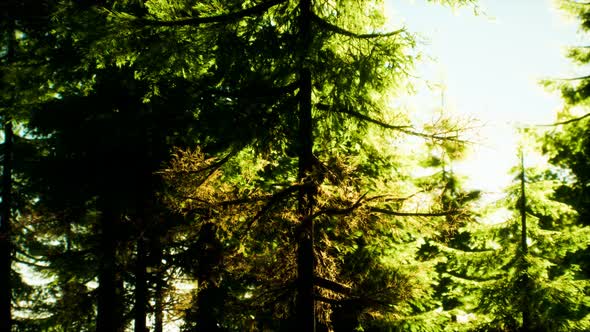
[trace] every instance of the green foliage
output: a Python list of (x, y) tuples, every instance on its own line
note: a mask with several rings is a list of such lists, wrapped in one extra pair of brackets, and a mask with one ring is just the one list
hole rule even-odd
[[(554, 213), (547, 217), (548, 212), (534, 211), (540, 215), (539, 223), (544, 228), (552, 232), (561, 231), (550, 241), (541, 242), (548, 248), (542, 253), (551, 258), (553, 263), (548, 273), (549, 278), (557, 280), (553, 284), (568, 285), (561, 294), (569, 299), (566, 306), (550, 306), (551, 313), (558, 312), (570, 316), (572, 327), (581, 330), (588, 327), (588, 312), (587, 301), (578, 300), (580, 296), (588, 297), (586, 284), (590, 276), (586, 267), (585, 258), (588, 251), (588, 234), (587, 227), (589, 218), (587, 185), (589, 164), (588, 137), (588, 77), (583, 74), (579, 77), (559, 82), (549, 82), (560, 90), (566, 106), (558, 115), (559, 124), (537, 139), (542, 143), (542, 152), (548, 157), (549, 161), (555, 168), (547, 174), (556, 182), (554, 192), (549, 194), (553, 199), (570, 207), (576, 214), (566, 213), (553, 208)], [(579, 21), (581, 31), (586, 32), (589, 28), (590, 8), (582, 2), (564, 1), (560, 3), (563, 10)], [(586, 65), (589, 59), (586, 47), (571, 47), (567, 55), (577, 65)], [(556, 292), (551, 292), (553, 297), (559, 298)]]
[[(267, 2), (152, 0), (106, 2), (102, 9), (70, 1), (49, 6), (53, 19), (37, 29), (23, 27), (17, 41), (18, 61), (4, 64), (10, 87), (2, 90), (2, 116), (9, 114), (31, 133), (15, 142), (16, 177), (23, 186), (19, 194), (19, 226), (14, 237), (18, 251), (15, 258), (38, 272), (47, 283), (38, 288), (19, 281), (14, 287), (27, 318), (19, 321), (19, 330), (96, 330), (105, 283), (114, 287), (110, 304), (120, 309), (122, 326), (128, 326), (137, 310), (142, 282), (154, 309), (146, 316), (166, 315), (166, 320), (181, 319), (185, 330), (287, 330), (295, 325), (298, 258), (302, 225), (313, 220), (318, 325), (336, 331), (399, 331), (514, 330), (522, 326), (522, 313), (528, 309), (539, 330), (588, 330), (587, 282), (588, 278), (587, 181), (586, 120), (580, 121), (544, 138), (545, 148), (556, 168), (541, 172), (529, 169), (527, 189), (530, 246), (527, 255), (519, 248), (518, 189), (513, 187), (500, 205), (513, 211), (514, 216), (498, 225), (480, 224), (483, 217), (473, 209), (481, 192), (462, 189), (461, 178), (452, 171), (453, 162), (466, 154), (460, 124), (444, 117), (419, 129), (412, 126), (412, 114), (391, 108), (397, 93), (409, 88), (407, 79), (414, 65), (414, 37), (405, 29), (386, 34), (381, 1), (314, 2), (312, 17), (303, 17), (300, 5), (294, 1)], [(307, 68), (311, 75), (311, 166), (305, 171), (301, 165), (307, 142), (301, 137), (303, 82)], [(586, 105), (586, 78), (578, 85), (561, 87), (570, 106)], [(409, 135), (427, 139), (421, 151), (403, 149)], [(586, 63), (588, 52), (575, 48), (569, 55)], [(435, 1), (445, 5), (466, 5), (473, 1)], [(302, 24), (309, 19), (312, 34), (305, 36)], [(185, 292), (174, 288), (182, 281), (188, 285)], [(414, 176), (415, 169), (428, 171), (426, 176)], [(48, 63), (32, 66), (37, 59), (46, 59)], [(15, 103), (14, 89), (23, 102)], [(303, 214), (303, 202), (311, 207)]]

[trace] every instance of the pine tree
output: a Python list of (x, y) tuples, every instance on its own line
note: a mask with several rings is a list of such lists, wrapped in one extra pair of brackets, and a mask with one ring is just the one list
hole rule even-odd
[[(170, 213), (159, 205), (155, 194), (159, 185), (159, 177), (154, 173), (168, 154), (171, 146), (183, 146), (192, 136), (188, 134), (193, 114), (184, 110), (192, 108), (188, 103), (186, 82), (181, 79), (162, 79), (158, 85), (160, 96), (147, 101), (156, 84), (134, 78), (132, 68), (121, 68), (101, 62), (89, 52), (89, 47), (105, 32), (102, 15), (84, 4), (63, 4), (56, 11), (56, 24), (47, 35), (50, 43), (43, 53), (50, 69), (35, 74), (50, 82), (52, 95), (42, 103), (30, 106), (35, 111), (27, 126), (42, 142), (41, 156), (27, 174), (33, 181), (35, 203), (33, 209), (24, 214), (22, 222), (27, 228), (19, 239), (20, 255), (43, 274), (49, 282), (32, 303), (22, 309), (30, 315), (24, 324), (46, 329), (59, 327), (68, 330), (121, 330), (128, 322), (129, 307), (133, 310), (135, 329), (144, 330), (151, 294), (156, 293), (162, 298), (164, 283), (162, 274), (152, 275), (147, 270), (154, 267), (158, 270), (162, 250), (159, 237), (167, 227), (163, 221)], [(93, 30), (84, 29), (87, 22), (96, 22)], [(155, 299), (161, 311), (163, 298)], [(131, 288), (133, 301), (128, 300)]]
[(461, 299), (479, 318), (473, 323), (478, 330), (521, 331), (582, 331), (587, 329), (587, 307), (584, 303), (584, 288), (586, 283), (578, 267), (568, 262), (570, 254), (584, 248), (589, 234), (587, 228), (577, 226), (575, 222), (575, 211), (569, 206), (558, 201), (554, 191), (558, 184), (556, 177), (549, 170), (535, 169), (524, 169), (523, 165), (514, 184), (508, 191), (508, 195), (498, 206), (511, 209), (512, 215), (508, 220), (479, 228), (463, 245), (472, 248), (480, 248), (478, 253), (457, 256), (452, 264), (448, 264), (445, 273), (461, 282), (464, 293), (470, 295)]
[(2, 287), (0, 298), (0, 329), (9, 331), (14, 327), (20, 328), (19, 322), (11, 315), (19, 310), (19, 303), (29, 299), (32, 290), (23, 281), (15, 263), (19, 262), (20, 236), (22, 231), (19, 218), (31, 203), (30, 178), (27, 171), (34, 157), (36, 142), (24, 133), (22, 126), (27, 122), (27, 115), (37, 100), (47, 99), (47, 90), (40, 78), (45, 66), (38, 56), (48, 51), (46, 35), (50, 20), (48, 14), (54, 4), (52, 1), (4, 1), (0, 7), (2, 11), (2, 20), (0, 24), (0, 32), (2, 55), (2, 81), (0, 113), (3, 131), (2, 158), (2, 200), (0, 216), (0, 271)]
[[(287, 313), (296, 308), (294, 318), (299, 330), (314, 331), (319, 314), (317, 301), (338, 306), (342, 297), (350, 296), (350, 286), (329, 279), (338, 276), (338, 263), (334, 260), (333, 235), (325, 227), (339, 229), (341, 240), (349, 241), (354, 233), (362, 232), (361, 225), (380, 214), (399, 216), (417, 215), (432, 216), (431, 210), (420, 213), (400, 212), (378, 206), (387, 202), (389, 196), (377, 194), (370, 199), (362, 191), (376, 191), (379, 180), (364, 178), (360, 174), (380, 176), (387, 171), (382, 165), (390, 165), (372, 144), (362, 137), (372, 125), (383, 130), (421, 136), (437, 141), (457, 138), (453, 135), (419, 131), (407, 126), (403, 114), (396, 117), (386, 112), (388, 99), (384, 92), (402, 83), (412, 59), (404, 53), (414, 42), (404, 30), (387, 33), (362, 32), (372, 19), (377, 26), (381, 22), (378, 4), (339, 3), (335, 6), (308, 2), (272, 1), (243, 7), (237, 3), (204, 3), (197, 7), (181, 2), (154, 2), (147, 3), (151, 14), (141, 19), (119, 13), (112, 16), (143, 35), (151, 31), (171, 35), (176, 31), (200, 31), (198, 35), (177, 34), (185, 43), (178, 54), (170, 51), (170, 59), (198, 59), (199, 68), (188, 65), (178, 72), (188, 77), (199, 71), (211, 88), (202, 91), (199, 118), (205, 126), (210, 141), (202, 140), (202, 151), (186, 152), (187, 157), (176, 160), (168, 174), (184, 174), (183, 181), (171, 177), (176, 194), (186, 199), (175, 203), (181, 210), (191, 206), (203, 228), (212, 217), (229, 246), (248, 245), (246, 252), (257, 255), (268, 269), (270, 253), (284, 257), (282, 280), (274, 288), (262, 283), (265, 279), (262, 271), (248, 271), (257, 277), (250, 285), (256, 295), (275, 292), (272, 306), (287, 303)], [(260, 185), (248, 191), (238, 187), (212, 193), (212, 188), (225, 188), (231, 183), (218, 180), (229, 176), (223, 166), (239, 154), (255, 166), (265, 159), (267, 164), (258, 170), (254, 182)], [(212, 128), (233, 129), (218, 136), (209, 134)], [(203, 52), (202, 45), (210, 45), (215, 55)], [(374, 158), (380, 162), (371, 167), (368, 158)], [(235, 206), (240, 206), (244, 216), (235, 213)], [(224, 157), (208, 158), (216, 152)], [(243, 266), (243, 262), (235, 261), (232, 265)], [(398, 126), (388, 121), (402, 122)], [(286, 293), (292, 286), (296, 291)]]

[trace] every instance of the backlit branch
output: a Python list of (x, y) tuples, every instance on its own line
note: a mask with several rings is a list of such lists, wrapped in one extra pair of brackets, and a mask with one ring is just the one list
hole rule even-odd
[(400, 29), (395, 31), (384, 33), (380, 33), (360, 34), (349, 31), (326, 21), (315, 14), (312, 14), (312, 21), (321, 27), (325, 29), (336, 33), (342, 35), (354, 38), (361, 39), (367, 39), (388, 37), (397, 35), (405, 31), (405, 29)]
[(376, 207), (370, 207), (370, 212), (376, 212), (396, 216), (412, 216), (431, 217), (444, 216), (455, 215), (460, 212), (458, 210), (454, 210), (435, 212), (405, 212), (395, 211), (388, 209)]
[(314, 279), (314, 283), (315, 285), (332, 291), (338, 293), (347, 295), (351, 293), (352, 292), (352, 288), (334, 281), (329, 280), (315, 275)]
[(584, 119), (588, 117), (590, 117), (590, 113), (588, 113), (581, 116), (563, 121), (550, 124), (546, 124), (538, 125), (536, 126), (543, 127), (547, 127), (563, 125), (570, 124), (570, 123), (577, 122)]
[[(407, 125), (399, 126), (392, 125), (352, 110), (348, 109), (341, 109), (337, 110), (334, 110), (334, 112), (346, 114), (350, 115), (356, 118), (373, 124), (385, 129), (387, 129), (399, 131), (409, 135), (425, 138), (437, 140), (443, 140), (461, 142), (466, 142), (463, 140), (459, 139), (457, 134), (450, 135), (430, 134), (411, 130), (412, 127)], [(327, 110), (330, 108), (326, 105), (322, 104), (318, 104), (317, 107), (323, 110)]]
[(590, 75), (585, 75), (583, 76), (576, 77), (570, 78), (560, 78), (554, 80), (565, 81), (573, 81), (589, 79), (590, 77)]

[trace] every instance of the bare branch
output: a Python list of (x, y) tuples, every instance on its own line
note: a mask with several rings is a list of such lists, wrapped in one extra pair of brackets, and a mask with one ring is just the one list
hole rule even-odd
[(424, 190), (421, 190), (414, 193), (404, 197), (393, 196), (389, 195), (379, 195), (370, 197), (365, 200), (367, 201), (371, 201), (376, 200), (383, 199), (384, 202), (398, 202), (407, 200), (412, 198), (419, 194), (424, 192)]
[(343, 294), (347, 295), (351, 293), (352, 292), (352, 288), (334, 281), (329, 280), (321, 277), (315, 276), (314, 279), (314, 284), (317, 286), (330, 290), (334, 292)]
[(590, 117), (590, 113), (588, 113), (581, 116), (563, 121), (554, 123), (552, 124), (547, 124), (535, 125), (538, 127), (549, 127), (563, 125), (569, 124), (575, 122), (577, 122), (584, 119), (588, 117)]
[(146, 25), (153, 26), (164, 26), (173, 27), (178, 26), (197, 25), (211, 23), (227, 23), (235, 21), (245, 17), (263, 14), (267, 10), (272, 7), (287, 1), (288, 0), (271, 0), (240, 11), (224, 14), (212, 16), (196, 17), (177, 19), (179, 20), (162, 21), (151, 19), (139, 19), (140, 22)]
[(403, 130), (407, 128), (411, 128), (412, 127), (407, 125), (399, 126), (395, 126), (376, 119), (370, 117), (365, 115), (348, 109), (344, 109), (332, 110), (329, 105), (323, 104), (316, 104), (316, 107), (321, 110), (328, 111), (333, 111), (338, 113), (342, 113), (351, 115), (357, 118), (374, 124), (386, 129), (399, 130)]
[[(463, 140), (459, 139), (457, 134), (452, 135), (448, 135), (431, 134), (419, 132), (410, 129), (413, 127), (407, 125), (399, 126), (392, 125), (352, 110), (348, 109), (341, 109), (333, 111), (339, 113), (348, 114), (358, 119), (369, 122), (382, 128), (387, 129), (399, 131), (409, 135), (425, 138), (437, 140), (443, 140), (461, 142), (466, 142)], [(330, 108), (324, 104), (318, 104), (317, 107), (323, 110), (327, 110)]]
[(318, 301), (333, 305), (337, 305), (341, 303), (341, 300), (333, 299), (328, 298), (320, 295), (314, 295), (314, 299)]
[(400, 216), (415, 216), (430, 217), (445, 216), (458, 214), (460, 212), (457, 210), (444, 211), (436, 212), (405, 212), (395, 211), (383, 208), (375, 207), (370, 207), (370, 211), (375, 212), (381, 213), (389, 215)]
[(349, 31), (326, 21), (318, 16), (314, 13), (312, 16), (312, 21), (317, 24), (321, 27), (325, 29), (336, 33), (342, 35), (354, 38), (361, 39), (383, 38), (397, 35), (405, 31), (403, 28), (395, 31), (384, 33), (380, 33), (360, 34)]
[(576, 77), (570, 78), (557, 78), (553, 80), (564, 81), (574, 81), (588, 79), (590, 78), (590, 75), (585, 75), (583, 76)]

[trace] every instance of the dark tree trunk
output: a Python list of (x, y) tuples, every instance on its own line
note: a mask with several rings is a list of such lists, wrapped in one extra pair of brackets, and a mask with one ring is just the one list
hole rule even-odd
[(162, 273), (158, 273), (156, 282), (155, 287), (155, 306), (154, 311), (155, 309), (154, 315), (155, 319), (154, 326), (154, 332), (163, 332), (163, 295), (164, 297), (163, 286)]
[(163, 280), (164, 276), (164, 268), (162, 265), (162, 259), (163, 253), (159, 235), (155, 235), (151, 243), (152, 244), (150, 249), (151, 259), (150, 261), (156, 272), (154, 276), (155, 281), (154, 292), (154, 332), (163, 332), (164, 296), (164, 290), (165, 280)]
[(314, 275), (314, 224), (312, 219), (307, 217), (313, 214), (315, 189), (308, 179), (311, 173), (314, 164), (313, 153), (313, 131), (311, 98), (312, 94), (312, 80), (310, 70), (307, 66), (306, 59), (309, 50), (311, 38), (311, 0), (300, 0), (300, 7), (299, 30), (301, 41), (301, 52), (299, 74), (300, 85), (298, 95), (299, 102), (298, 173), (298, 181), (310, 184), (301, 188), (298, 197), (298, 213), (302, 222), (297, 238), (298, 244), (297, 256), (298, 276), (296, 307), (297, 330), (315, 332), (315, 308), (313, 279)]
[(123, 327), (122, 308), (122, 283), (117, 271), (117, 265), (116, 254), (118, 241), (116, 240), (117, 228), (119, 224), (119, 218), (112, 205), (107, 203), (102, 209), (102, 214), (100, 223), (101, 231), (100, 246), (99, 250), (100, 263), (98, 277), (99, 285), (98, 290), (97, 317), (96, 332), (117, 332), (122, 331)]
[(135, 304), (134, 309), (135, 319), (134, 332), (146, 332), (146, 321), (148, 302), (149, 297), (148, 296), (147, 273), (147, 255), (145, 245), (145, 241), (141, 236), (137, 242), (137, 254), (135, 270)]
[(3, 155), (4, 159), (3, 163), (2, 182), (2, 209), (0, 217), (0, 331), (11, 331), (12, 326), (11, 309), (12, 291), (11, 270), (12, 262), (11, 221), (12, 189), (12, 156), (13, 132), (11, 120), (5, 120), (4, 127), (5, 141)]
[[(163, 140), (153, 136), (155, 132), (150, 129), (151, 122), (141, 122), (139, 130), (141, 139), (136, 149), (139, 154), (138, 158), (141, 162), (138, 169), (139, 173), (136, 186), (137, 192), (135, 193), (137, 201), (137, 234), (138, 234), (135, 271), (135, 283), (134, 330), (137, 332), (144, 332), (148, 330), (146, 326), (148, 310), (150, 298), (149, 285), (148, 266), (154, 267), (154, 263), (159, 266), (159, 262), (155, 262), (154, 258), (161, 260), (160, 253), (161, 249), (158, 239), (158, 234), (154, 216), (155, 212), (154, 210), (155, 198), (153, 197), (155, 190), (156, 192), (153, 171), (158, 166), (158, 161), (154, 159), (154, 142), (160, 142)], [(148, 114), (152, 112), (152, 108), (148, 105), (144, 112)]]

